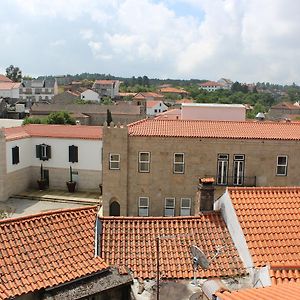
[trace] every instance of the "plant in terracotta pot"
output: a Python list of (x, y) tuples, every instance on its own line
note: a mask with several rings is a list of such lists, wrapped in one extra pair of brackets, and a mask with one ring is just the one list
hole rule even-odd
[(41, 163), (40, 170), (40, 179), (37, 180), (38, 186), (40, 191), (41, 190), (45, 190), (47, 186), (47, 181), (44, 176), (44, 173), (43, 166)]
[(73, 175), (72, 168), (70, 165), (70, 173), (69, 171), (70, 176), (70, 180), (66, 182), (66, 183), (68, 190), (70, 193), (74, 193), (75, 191), (76, 183), (77, 182), (73, 181)]

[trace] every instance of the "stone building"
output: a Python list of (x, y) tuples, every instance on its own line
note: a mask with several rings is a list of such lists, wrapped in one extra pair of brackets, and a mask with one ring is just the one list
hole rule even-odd
[(299, 168), (300, 164), (297, 154), (300, 149), (300, 124), (294, 123), (239, 122), (231, 121), (204, 121), (160, 120), (146, 119), (131, 124), (126, 127), (103, 127), (103, 191), (104, 215), (117, 214), (132, 216), (146, 215), (153, 216), (173, 216), (195, 214), (194, 199), (199, 178), (208, 177), (214, 178), (216, 186), (216, 197), (220, 195), (227, 186), (298, 186), (300, 182)]

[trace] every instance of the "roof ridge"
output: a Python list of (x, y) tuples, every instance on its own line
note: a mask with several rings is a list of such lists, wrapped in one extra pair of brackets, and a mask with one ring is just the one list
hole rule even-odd
[(270, 186), (266, 187), (227, 187), (228, 191), (233, 191), (237, 190), (240, 191), (247, 190), (245, 191), (254, 190), (287, 190), (291, 190), (293, 189), (300, 190), (300, 186)]
[(0, 225), (7, 224), (18, 221), (23, 221), (32, 219), (40, 217), (48, 216), (57, 214), (62, 213), (80, 211), (96, 209), (97, 205), (92, 205), (94, 206), (85, 206), (73, 208), (69, 208), (53, 210), (24, 216), (9, 218), (0, 220)]
[(218, 215), (222, 214), (219, 212), (221, 211), (209, 211), (211, 212), (201, 213), (197, 214), (199, 215), (193, 216), (185, 216), (165, 217), (161, 217), (163, 216), (155, 217), (145, 217), (125, 216), (104, 216), (100, 217), (100, 219), (107, 220), (136, 220), (140, 221), (151, 220), (176, 220), (176, 221), (181, 219), (184, 220), (189, 220), (198, 219), (203, 216)]

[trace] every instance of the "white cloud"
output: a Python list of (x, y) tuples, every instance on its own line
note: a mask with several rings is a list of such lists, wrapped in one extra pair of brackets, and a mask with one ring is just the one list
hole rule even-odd
[[(217, 79), (222, 76), (230, 77), (234, 80), (246, 81), (250, 82), (256, 81), (292, 82), (298, 80), (298, 71), (300, 67), (300, 40), (298, 39), (300, 2), (292, 0), (160, 0), (113, 0), (109, 1), (99, 0), (54, 0), (50, 1), (38, 0), (12, 0), (20, 7), (20, 12), (33, 18), (59, 18), (73, 23), (72, 35), (74, 31), (80, 38), (76, 43), (82, 43), (90, 51), (92, 59), (96, 59), (102, 68), (101, 62), (114, 58), (116, 65), (107, 64), (107, 68), (114, 68), (119, 74), (132, 75), (136, 73), (159, 77), (165, 76), (170, 77), (200, 78)], [(193, 15), (182, 17), (175, 7), (178, 3), (194, 8)], [(0, 36), (3, 43), (9, 44), (12, 37), (4, 33), (8, 31), (2, 23), (0, 27)], [(58, 46), (63, 40), (52, 41)], [(68, 37), (64, 37), (66, 41), (66, 48), (69, 43)], [(82, 61), (86, 62), (86, 57), (82, 57)], [(113, 71), (106, 69), (107, 74)], [(46, 33), (52, 29), (47, 27)]]
[(66, 40), (62, 39), (58, 39), (60, 40), (57, 40), (50, 42), (50, 46), (54, 47), (58, 47), (66, 45)]

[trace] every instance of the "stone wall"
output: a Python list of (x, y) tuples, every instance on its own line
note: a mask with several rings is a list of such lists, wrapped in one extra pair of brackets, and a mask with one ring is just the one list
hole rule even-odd
[[(180, 215), (180, 198), (191, 198), (193, 203), (197, 190), (198, 179), (210, 176), (215, 176), (217, 172), (217, 158), (219, 153), (229, 154), (229, 166), (228, 175), (233, 176), (233, 154), (245, 154), (245, 171), (244, 176), (254, 178), (256, 177), (256, 186), (300, 186), (300, 176), (299, 172), (300, 164), (297, 155), (300, 149), (300, 141), (289, 141), (214, 139), (186, 138), (133, 137), (129, 137), (127, 146), (125, 137), (121, 138), (110, 134), (115, 139), (104, 139), (105, 156), (103, 157), (104, 191), (104, 199), (121, 198), (121, 214), (132, 216), (138, 215), (138, 197), (149, 197), (150, 202), (149, 215), (154, 216), (161, 216), (164, 212), (164, 202), (166, 197), (174, 197), (176, 205), (175, 215)], [(138, 173), (138, 155), (139, 151), (151, 153), (150, 173)], [(184, 153), (185, 163), (185, 174), (173, 174), (173, 156), (175, 152)], [(112, 151), (121, 154), (122, 170), (118, 171), (108, 170), (108, 158), (107, 154)], [(276, 176), (277, 155), (288, 155), (288, 167), (287, 176)], [(225, 187), (220, 186), (216, 192), (216, 198), (224, 191)], [(108, 209), (104, 206), (104, 214), (108, 215)], [(127, 171), (123, 169), (126, 165), (127, 160)], [(192, 210), (192, 214), (198, 213)], [(122, 206), (127, 207), (122, 210)]]

